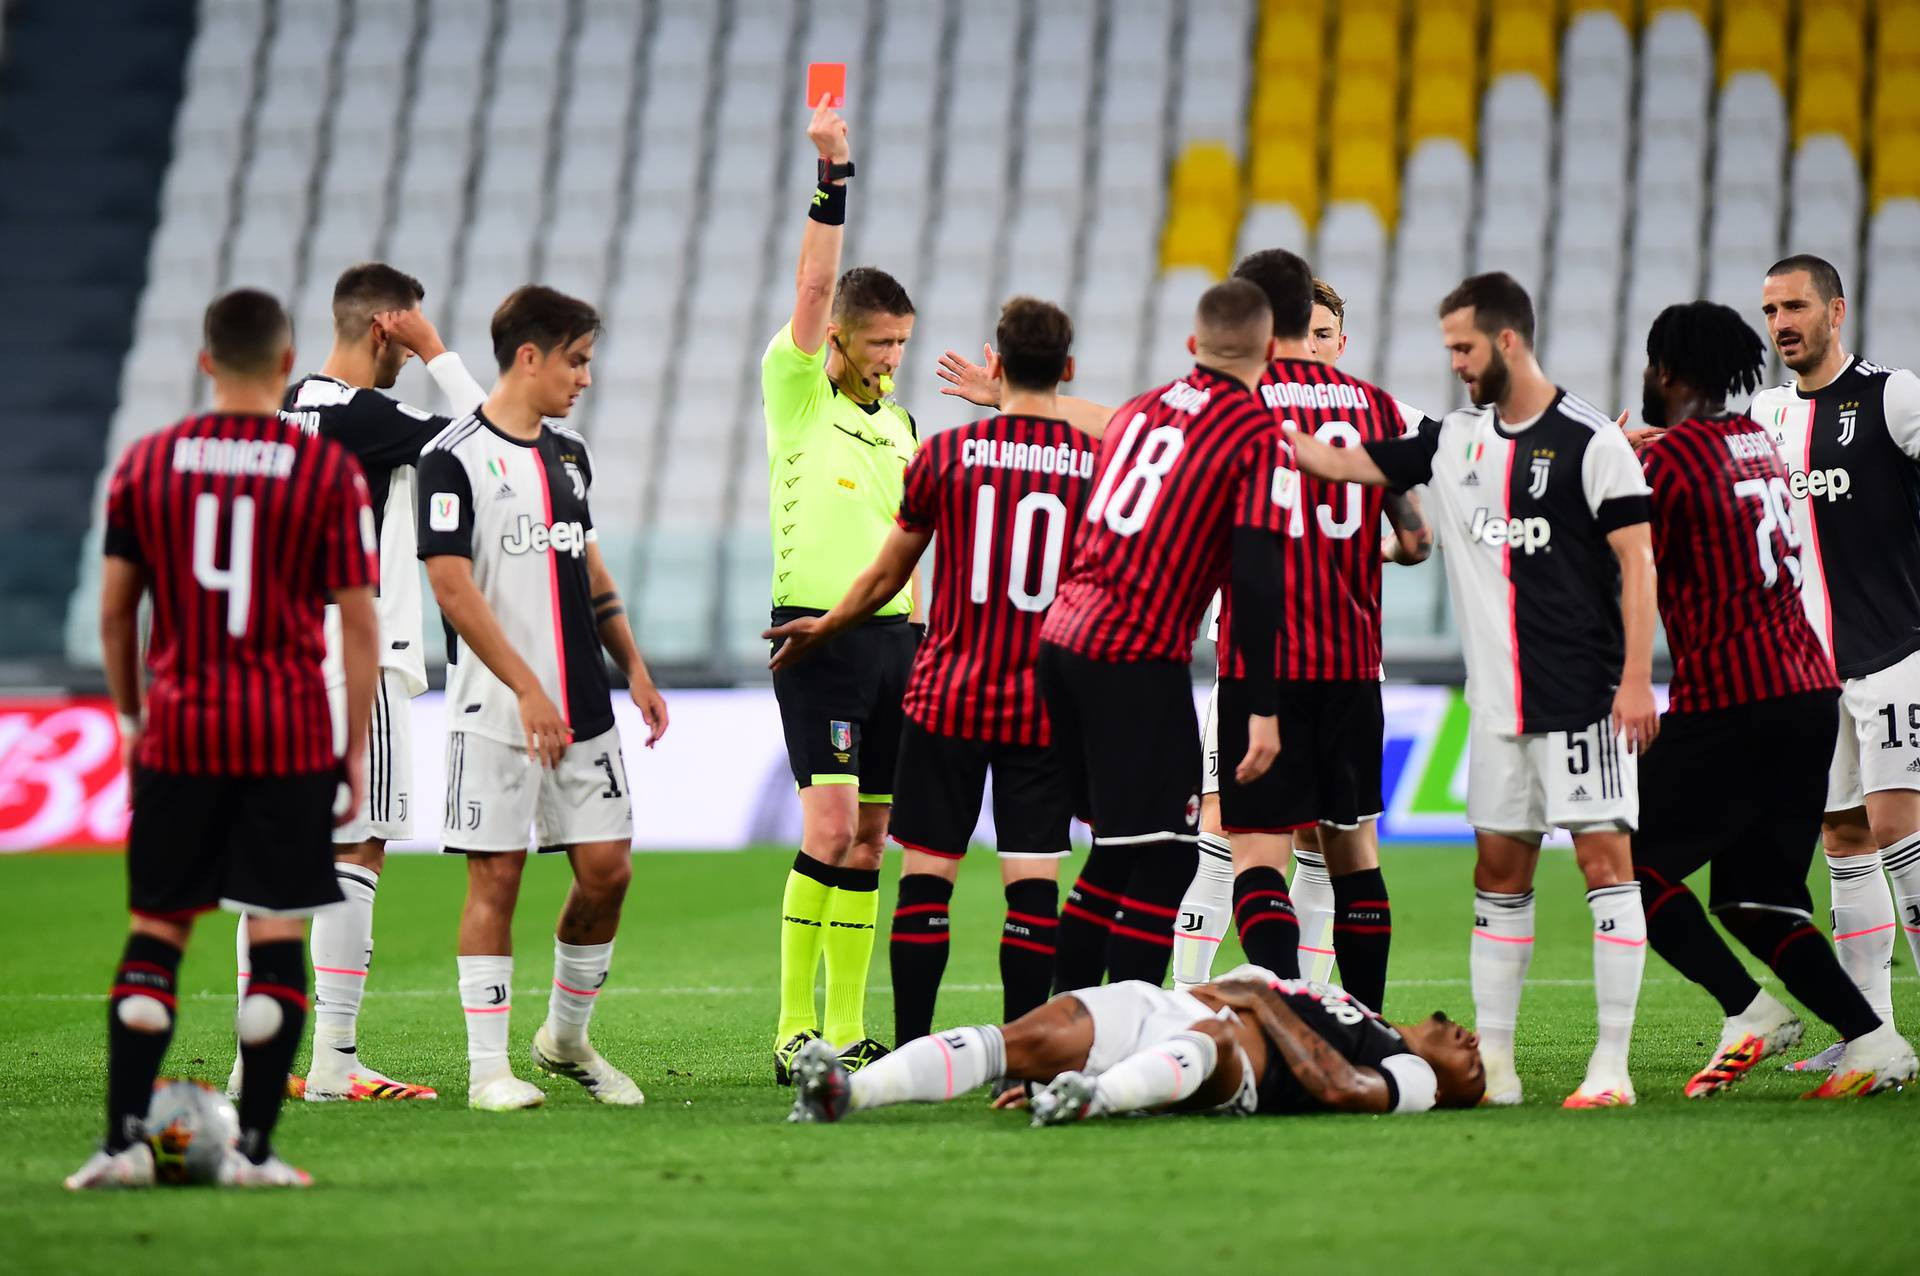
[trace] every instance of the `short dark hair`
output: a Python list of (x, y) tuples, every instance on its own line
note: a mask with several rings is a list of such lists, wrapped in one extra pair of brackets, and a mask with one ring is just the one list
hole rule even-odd
[(1265, 294), (1273, 319), (1274, 335), (1282, 339), (1297, 339), (1308, 335), (1314, 298), (1314, 279), (1311, 267), (1301, 256), (1285, 249), (1276, 248), (1254, 252), (1242, 259), (1233, 269), (1233, 278), (1252, 282)]
[(332, 297), (332, 314), (336, 335), (355, 339), (367, 331), (373, 315), (387, 311), (408, 309), (424, 300), (426, 290), (418, 279), (384, 263), (368, 262), (350, 267), (339, 276)]
[(1313, 281), (1312, 301), (1314, 305), (1326, 307), (1338, 322), (1344, 323), (1344, 300), (1329, 283), (1316, 277)]
[(497, 366), (502, 373), (511, 367), (518, 349), (530, 342), (545, 355), (587, 336), (599, 334), (603, 326), (594, 306), (544, 285), (528, 284), (513, 291), (499, 306), (492, 317), (490, 330)]
[(204, 347), (211, 361), (225, 371), (244, 377), (260, 376), (272, 373), (292, 338), (291, 320), (281, 303), (267, 292), (251, 288), (239, 288), (221, 295), (207, 306), (203, 320)]
[(1469, 277), (1446, 296), (1437, 309), (1441, 318), (1461, 309), (1473, 308), (1475, 327), (1490, 337), (1496, 337), (1501, 330), (1512, 329), (1529, 349), (1534, 345), (1535, 329), (1534, 309), (1527, 290), (1506, 272), (1489, 272)]
[(1731, 307), (1704, 300), (1667, 306), (1655, 319), (1647, 335), (1648, 365), (1690, 386), (1711, 401), (1721, 401), (1742, 393), (1752, 393), (1760, 384), (1767, 350), (1760, 336)]
[(1793, 254), (1775, 263), (1766, 273), (1769, 278), (1802, 271), (1807, 272), (1815, 289), (1824, 304), (1845, 296), (1841, 277), (1835, 266), (1825, 259), (1811, 254)]
[(873, 267), (858, 266), (845, 271), (836, 284), (832, 313), (833, 321), (844, 328), (856, 326), (870, 315), (879, 314), (897, 317), (911, 316), (916, 313), (912, 302), (903, 286), (891, 274)]
[(1197, 342), (1215, 353), (1238, 359), (1248, 359), (1264, 355), (1267, 334), (1271, 334), (1271, 307), (1262, 288), (1236, 276), (1214, 285), (1201, 295), (1196, 308), (1195, 333)]
[(1043, 391), (1054, 389), (1064, 375), (1073, 333), (1070, 317), (1058, 306), (1030, 296), (1018, 295), (1004, 303), (996, 329), (996, 343), (1005, 382), (1013, 388)]

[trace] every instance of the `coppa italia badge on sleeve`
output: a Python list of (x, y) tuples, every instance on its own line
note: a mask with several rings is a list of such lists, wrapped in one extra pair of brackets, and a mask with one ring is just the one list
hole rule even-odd
[(844, 753), (850, 751), (852, 743), (851, 732), (851, 724), (846, 721), (830, 721), (830, 742), (834, 751)]

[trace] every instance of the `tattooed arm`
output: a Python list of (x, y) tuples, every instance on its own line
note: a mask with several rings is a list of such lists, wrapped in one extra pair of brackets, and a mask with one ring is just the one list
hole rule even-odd
[(1257, 982), (1236, 980), (1211, 986), (1202, 998), (1253, 1015), (1297, 1082), (1328, 1110), (1343, 1112), (1388, 1113), (1393, 1100), (1387, 1082), (1377, 1069), (1353, 1064), (1302, 1021), (1282, 995)]
[(1385, 513), (1394, 530), (1382, 543), (1382, 557), (1385, 562), (1411, 566), (1425, 561), (1431, 553), (1433, 539), (1417, 497), (1412, 491), (1402, 493), (1388, 493), (1385, 503)]

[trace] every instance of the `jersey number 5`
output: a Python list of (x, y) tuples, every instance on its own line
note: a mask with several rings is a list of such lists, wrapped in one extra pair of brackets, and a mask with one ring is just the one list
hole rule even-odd
[[(1138, 532), (1145, 523), (1160, 492), (1165, 477), (1184, 448), (1184, 433), (1176, 426), (1162, 424), (1147, 432), (1143, 443), (1139, 437), (1148, 418), (1145, 413), (1136, 413), (1125, 429), (1115, 454), (1090, 502), (1087, 513), (1089, 521), (1103, 523), (1116, 535), (1129, 536)], [(1137, 458), (1132, 455), (1137, 444), (1140, 450)]]
[[(1064, 503), (1053, 492), (1035, 491), (1024, 496), (1015, 507), (1006, 590), (1013, 607), (1024, 612), (1042, 612), (1050, 605), (1056, 593), (1064, 547), (1067, 517)], [(974, 527), (969, 597), (974, 604), (987, 604), (991, 589), (992, 548), (998, 492), (992, 484), (982, 484), (978, 490)], [(1039, 580), (1035, 588), (1028, 589), (1035, 523), (1044, 513), (1045, 518)]]
[(232, 638), (243, 638), (249, 629), (253, 570), (255, 503), (253, 496), (239, 495), (233, 498), (225, 569), (216, 563), (221, 515), (219, 495), (205, 491), (195, 498), (192, 542), (192, 562), (195, 581), (207, 591), (226, 594), (226, 630)]

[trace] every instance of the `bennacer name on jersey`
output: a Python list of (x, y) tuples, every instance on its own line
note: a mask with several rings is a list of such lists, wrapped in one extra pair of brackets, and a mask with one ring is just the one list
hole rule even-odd
[(501, 540), (502, 549), (509, 555), (536, 554), (551, 550), (578, 558), (584, 554), (587, 540), (583, 525), (577, 521), (558, 522), (551, 525), (534, 520), (530, 515), (521, 514)]

